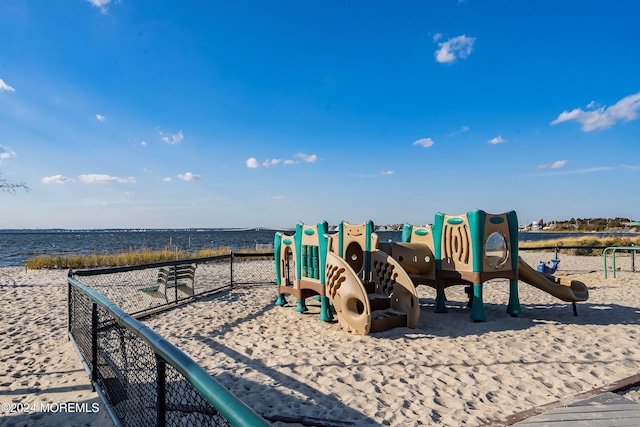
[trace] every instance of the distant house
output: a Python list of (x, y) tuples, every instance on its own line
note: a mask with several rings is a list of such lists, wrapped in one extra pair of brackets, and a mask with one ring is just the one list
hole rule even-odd
[(538, 219), (538, 220), (532, 222), (531, 226), (531, 230), (542, 230), (544, 226), (544, 223), (542, 219)]

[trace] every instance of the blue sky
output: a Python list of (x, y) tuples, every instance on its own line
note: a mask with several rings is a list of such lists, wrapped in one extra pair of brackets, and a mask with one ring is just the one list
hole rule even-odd
[(216, 227), (293, 226), (297, 221), (318, 222), (432, 223), (436, 211), (456, 214), (479, 208), (494, 213), (515, 209), (521, 222), (579, 217), (626, 217), (640, 220), (640, 34), (637, 30), (640, 2), (628, 1), (349, 1), (239, 1), (227, 2), (123, 0), (2, 0), (0, 9), (0, 172), (3, 179), (28, 184), (31, 192), (0, 193), (2, 228)]

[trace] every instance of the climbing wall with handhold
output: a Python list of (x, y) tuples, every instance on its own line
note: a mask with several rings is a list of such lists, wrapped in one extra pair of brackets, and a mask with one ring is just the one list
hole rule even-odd
[(373, 248), (376, 248), (378, 243), (378, 236), (374, 232), (374, 225), (372, 221), (368, 221), (360, 224), (351, 224), (343, 221), (338, 225), (337, 244), (336, 251), (339, 256), (344, 259), (355, 272), (364, 280), (369, 280), (371, 269), (371, 265), (370, 254)]

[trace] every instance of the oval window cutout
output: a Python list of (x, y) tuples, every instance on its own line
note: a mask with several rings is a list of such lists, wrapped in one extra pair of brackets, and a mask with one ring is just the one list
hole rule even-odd
[(487, 264), (494, 269), (500, 269), (505, 263), (508, 257), (508, 246), (505, 238), (500, 232), (494, 232), (488, 236), (485, 242), (485, 256)]

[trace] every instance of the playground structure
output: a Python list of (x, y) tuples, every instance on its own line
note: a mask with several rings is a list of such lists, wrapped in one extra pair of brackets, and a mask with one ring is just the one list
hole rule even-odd
[(326, 221), (314, 226), (298, 223), (293, 237), (277, 232), (274, 241), (274, 251), (276, 266), (276, 281), (278, 285), (278, 298), (276, 304), (281, 306), (286, 304), (285, 293), (298, 298), (296, 311), (303, 312), (307, 310), (304, 299), (317, 293), (321, 302), (320, 320), (328, 321), (333, 318), (329, 305), (329, 299), (335, 309), (338, 321), (342, 328), (364, 335), (402, 326), (413, 328), (417, 326), (420, 309), (415, 287), (409, 277), (399, 264), (386, 254), (377, 249), (378, 237), (373, 231), (373, 223), (369, 221), (358, 225), (340, 222), (338, 234), (326, 235)]
[(274, 244), (278, 297), (276, 305), (286, 305), (285, 294), (292, 295), (298, 299), (296, 311), (306, 312), (305, 299), (317, 294), (321, 302), (320, 320), (329, 321), (333, 319), (332, 304), (342, 328), (364, 335), (401, 326), (415, 328), (418, 322), (420, 309), (415, 286), (426, 285), (436, 289), (435, 313), (447, 312), (445, 289), (455, 285), (465, 285), (469, 298), (470, 318), (474, 321), (486, 321), (482, 292), (484, 283), (492, 279), (504, 278), (509, 280), (508, 314), (516, 316), (521, 313), (518, 292), (518, 280), (524, 281), (562, 300), (573, 304), (574, 314), (577, 314), (575, 302), (588, 300), (588, 289), (583, 283), (556, 278), (545, 271), (539, 273), (518, 257), (518, 226), (516, 213), (512, 211), (500, 214), (489, 214), (478, 209), (461, 215), (436, 214), (433, 226), (415, 226), (407, 224), (403, 227), (401, 242), (379, 242), (371, 221), (356, 225), (341, 221), (335, 234), (327, 234), (328, 226), (325, 221), (313, 227), (299, 222), (293, 236), (276, 233)]
[(409, 275), (414, 283), (428, 285), (437, 289), (435, 312), (446, 312), (446, 303), (445, 288), (455, 285), (469, 285), (469, 306), (471, 310), (470, 318), (475, 321), (486, 321), (482, 292), (483, 283), (494, 278), (505, 278), (510, 280), (510, 287), (507, 313), (514, 315), (520, 314), (518, 291), (517, 217), (513, 211), (497, 215), (488, 214), (483, 211), (475, 210), (463, 215), (449, 215), (437, 212), (433, 226), (415, 227), (405, 224), (402, 238), (404, 245), (389, 243), (382, 249), (398, 260), (402, 257), (401, 265), (412, 272), (416, 258), (404, 256), (396, 250), (399, 246), (414, 252), (418, 250), (425, 252), (430, 251), (436, 267), (426, 275), (421, 271)]

